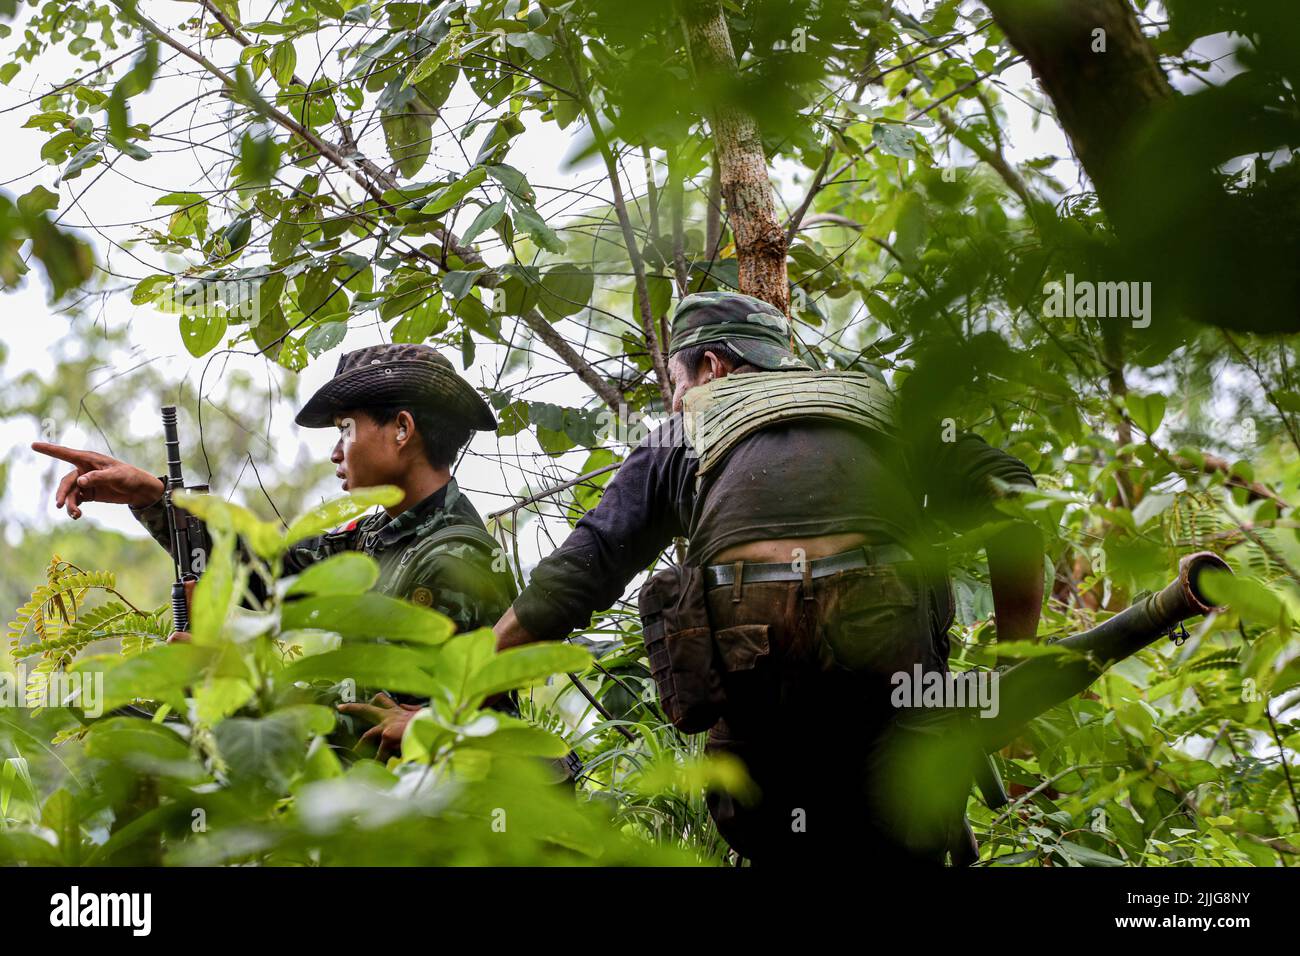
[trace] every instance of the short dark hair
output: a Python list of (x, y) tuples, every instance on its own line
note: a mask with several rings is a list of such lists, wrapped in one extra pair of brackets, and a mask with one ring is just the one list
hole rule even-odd
[(737, 368), (749, 364), (727, 344), (716, 342), (687, 346), (674, 353), (672, 357), (678, 359), (686, 370), (693, 374), (704, 361), (706, 352), (712, 352), (733, 370)]
[(425, 409), (420, 409), (404, 404), (366, 406), (361, 410), (378, 425), (383, 426), (396, 420), (400, 412), (405, 411), (412, 416), (426, 459), (436, 468), (449, 467), (453, 464), (462, 448), (469, 443), (473, 430), (471, 426), (459, 420)]

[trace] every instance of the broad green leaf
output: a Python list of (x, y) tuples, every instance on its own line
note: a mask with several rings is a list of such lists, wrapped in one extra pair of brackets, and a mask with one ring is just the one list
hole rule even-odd
[(192, 192), (171, 192), (154, 201), (154, 206), (188, 206), (202, 204), (206, 202), (205, 198), (200, 194)]
[(343, 766), (325, 736), (316, 736), (309, 744), (302, 772), (303, 783), (336, 778), (344, 774)]
[(104, 670), (104, 693), (102, 704), (105, 713), (137, 699), (173, 701), (182, 696), (186, 688), (195, 685), (217, 658), (211, 648), (182, 644), (171, 644), (152, 649), (145, 653), (127, 658), (102, 656), (79, 659), (73, 667), (78, 673), (92, 673), (97, 670)]
[(255, 689), (247, 681), (237, 678), (215, 677), (194, 689), (198, 720), (212, 726), (242, 708), (252, 697)]
[(307, 629), (331, 630), (350, 640), (386, 639), (390, 641), (434, 646), (446, 641), (455, 631), (453, 622), (442, 614), (414, 604), (376, 593), (319, 596), (286, 603), (281, 612), (282, 630)]
[(552, 231), (538, 212), (530, 205), (517, 204), (515, 208), (514, 221), (518, 227), (528, 234), (539, 247), (547, 251), (559, 254), (565, 251), (566, 246), (556, 233)]
[(1148, 522), (1168, 510), (1175, 500), (1176, 495), (1151, 492), (1145, 495), (1133, 510), (1132, 515), (1135, 526), (1141, 528)]
[(408, 74), (404, 83), (408, 86), (414, 86), (431, 76), (446, 62), (454, 44), (453, 34), (448, 33), (429, 54), (424, 57)]
[(48, 189), (41, 185), (37, 185), (25, 194), (18, 198), (17, 203), (20, 210), (24, 215), (31, 216), (56, 209), (59, 204), (59, 194)]
[(215, 527), (211, 530), (212, 550), (206, 557), (204, 570), (193, 592), (190, 626), (194, 643), (201, 646), (215, 646), (225, 639), (226, 622), (235, 599), (235, 539), (232, 532)]
[(205, 355), (218, 345), (226, 331), (227, 323), (226, 317), (212, 310), (199, 313), (183, 315), (178, 322), (183, 343), (190, 354), (197, 358)]
[(284, 537), (285, 545), (291, 545), (305, 538), (329, 531), (376, 506), (393, 506), (401, 501), (404, 493), (396, 486), (387, 485), (355, 490), (317, 506), (292, 522)]
[(1131, 392), (1125, 396), (1125, 404), (1135, 424), (1147, 435), (1153, 434), (1162, 422), (1166, 411), (1167, 398), (1164, 394), (1158, 393), (1143, 394)]
[(476, 749), (519, 756), (553, 758), (563, 758), (570, 750), (564, 739), (546, 730), (519, 722), (513, 722), (485, 736), (467, 737), (457, 743), (457, 748)]
[(348, 327), (346, 320), (338, 321), (322, 322), (312, 327), (305, 337), (305, 345), (308, 351), (314, 358), (342, 343)]
[(494, 227), (500, 220), (505, 210), (507, 198), (503, 197), (501, 199), (481, 209), (466, 231), (462, 234), (462, 241), (467, 244), (471, 243), (483, 232)]
[(594, 290), (594, 277), (589, 267), (565, 263), (552, 267), (543, 274), (538, 303), (543, 314), (551, 323), (577, 313), (587, 306)]
[(420, 210), (424, 213), (434, 215), (444, 212), (461, 202), (470, 191), (480, 185), (486, 177), (486, 171), (481, 167), (473, 167), (462, 178), (451, 184)]
[(93, 142), (80, 149), (71, 159), (63, 169), (60, 179), (65, 181), (77, 177), (83, 169), (97, 161), (103, 151), (105, 144), (101, 142)]
[(87, 754), (95, 758), (123, 763), (139, 772), (146, 772), (196, 781), (203, 773), (202, 767), (194, 760), (187, 742), (171, 729), (161, 724), (135, 717), (115, 717), (99, 723), (87, 739)]
[(12, 757), (5, 760), (0, 771), (0, 818), (9, 817), (11, 805), (15, 799), (35, 806), (38, 797), (30, 775), (28, 761), (22, 757)]
[(536, 196), (523, 173), (511, 166), (504, 164), (492, 164), (484, 167), (489, 175), (503, 187), (513, 202), (530, 206), (535, 202)]
[(554, 51), (555, 45), (550, 38), (540, 34), (529, 32), (524, 33), (511, 33), (506, 35), (506, 40), (509, 45), (525, 49), (534, 59), (541, 60), (548, 56)]
[(1227, 607), (1247, 619), (1263, 624), (1277, 624), (1284, 607), (1282, 599), (1263, 583), (1254, 578), (1231, 575), (1225, 572), (1211, 569), (1203, 572), (1199, 577), (1198, 584), (1205, 596), (1219, 605)]
[(405, 108), (398, 112), (384, 115), (381, 122), (391, 157), (405, 178), (412, 178), (422, 169), (429, 157), (432, 147), (432, 115)]
[[(38, 835), (29, 831), (13, 829), (0, 829), (0, 865), (11, 866), (59, 866), (63, 861), (57, 848)], [(6, 63), (0, 70), (0, 82), (6, 82), (13, 76), (9, 71), (17, 72), (18, 63)]]
[(452, 271), (444, 273), (442, 279), (442, 289), (449, 300), (459, 300), (465, 297), (473, 287), (478, 278), (484, 270), (463, 270), (461, 271)]
[(170, 275), (156, 274), (147, 277), (139, 282), (132, 291), (131, 299), (132, 305), (143, 305), (156, 299), (166, 286), (170, 285), (174, 278)]
[(222, 721), (213, 731), (221, 755), (235, 781), (265, 787), (276, 794), (285, 791), (291, 778), (305, 760), (305, 746), (297, 731), (296, 723), (275, 715), (263, 718), (232, 717)]
[(1102, 867), (1111, 867), (1124, 866), (1124, 861), (1115, 857), (1110, 856), (1073, 842), (1062, 840), (1057, 845), (1058, 850), (1072, 865)]
[(872, 137), (873, 141), (881, 151), (889, 155), (905, 159), (914, 159), (916, 155), (915, 148), (913, 143), (914, 131), (904, 126), (882, 123), (877, 123), (872, 126)]
[(358, 691), (383, 690), (429, 697), (438, 692), (439, 684), (426, 669), (433, 663), (428, 650), (394, 645), (372, 644), (350, 644), (336, 650), (303, 658), (285, 669), (283, 679), (291, 682), (325, 680), (332, 682), (351, 680)]
[(578, 646), (560, 643), (535, 643), (519, 647), (511, 648), (493, 656), (487, 663), (472, 674), (466, 693), (466, 697), (488, 696), (541, 683), (554, 674), (584, 670), (592, 660), (589, 652)]
[(373, 558), (358, 552), (344, 552), (308, 566), (290, 585), (286, 591), (286, 595), (309, 595), (313, 594), (338, 595), (361, 594), (370, 590), (379, 577), (379, 565)]
[(60, 852), (65, 865), (79, 865), (82, 853), (82, 842), (80, 826), (80, 812), (75, 798), (71, 792), (61, 788), (47, 798), (42, 809), (41, 820), (42, 826), (52, 831), (57, 839)]
[(291, 84), (297, 61), (296, 51), (291, 40), (284, 40), (275, 44), (272, 50), (270, 61), (271, 74), (281, 86), (287, 86)]
[(472, 699), (475, 695), (469, 689), (475, 675), (490, 662), (495, 653), (495, 636), (488, 626), (474, 631), (455, 635), (442, 645), (433, 659), (433, 671), (440, 684), (449, 689), (453, 700), (460, 704)]

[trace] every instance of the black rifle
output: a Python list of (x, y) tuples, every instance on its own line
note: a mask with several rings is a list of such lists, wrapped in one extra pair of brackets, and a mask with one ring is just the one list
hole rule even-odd
[(186, 584), (197, 581), (205, 566), (208, 546), (206, 532), (200, 520), (178, 508), (173, 502), (173, 494), (177, 489), (208, 494), (208, 485), (198, 485), (187, 488), (184, 484), (177, 424), (177, 410), (175, 405), (162, 406), (168, 469), (165, 485), (164, 500), (175, 572), (171, 595), (173, 615), (173, 631), (188, 631), (190, 626)]

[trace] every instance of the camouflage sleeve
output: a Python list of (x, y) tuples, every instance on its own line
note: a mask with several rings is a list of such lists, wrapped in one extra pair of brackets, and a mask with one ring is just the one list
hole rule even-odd
[(482, 547), (465, 541), (451, 541), (444, 544), (436, 544), (417, 555), (406, 567), (392, 593), (419, 605), (429, 607), (451, 618), (460, 632), (492, 626), (509, 607), (515, 595), (514, 580), (507, 569), (494, 569), (492, 556)]
[(135, 518), (162, 547), (170, 554), (172, 548), (166, 511), (162, 497), (158, 501), (144, 508), (130, 507), (130, 511)]
[(282, 571), (286, 575), (299, 573), (310, 565), (342, 552), (356, 549), (356, 530), (348, 529), (304, 539), (298, 542), (285, 553), (282, 559)]
[(563, 543), (534, 567), (527, 587), (513, 606), (521, 625), (540, 640), (559, 640), (574, 630), (587, 627), (593, 613), (613, 606), (634, 576), (649, 566), (676, 535), (686, 535), (695, 502), (698, 458), (682, 438), (681, 414), (675, 414), (632, 451), (607, 485), (597, 506), (586, 512)]

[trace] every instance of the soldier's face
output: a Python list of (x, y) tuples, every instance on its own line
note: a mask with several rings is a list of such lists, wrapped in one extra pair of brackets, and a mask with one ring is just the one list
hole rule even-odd
[(395, 422), (385, 426), (378, 425), (365, 413), (357, 411), (335, 415), (335, 424), (339, 429), (339, 439), (334, 448), (330, 460), (337, 465), (336, 474), (342, 481), (343, 491), (392, 483), (394, 476), (400, 472), (400, 446), (393, 438), (399, 424)]

